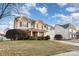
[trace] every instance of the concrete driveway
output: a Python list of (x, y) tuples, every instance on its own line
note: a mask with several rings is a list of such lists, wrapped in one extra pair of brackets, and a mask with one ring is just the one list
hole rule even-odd
[(78, 46), (79, 48), (79, 40), (70, 40), (68, 41), (67, 39), (67, 41), (55, 40), (54, 41), (63, 43), (71, 45)]
[(79, 43), (79, 39), (73, 39), (71, 40), (66, 40), (69, 42)]

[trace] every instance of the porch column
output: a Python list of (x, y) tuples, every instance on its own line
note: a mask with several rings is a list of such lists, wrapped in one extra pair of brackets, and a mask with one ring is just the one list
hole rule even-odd
[(47, 36), (47, 32), (44, 32), (44, 36)]
[(39, 33), (38, 31), (38, 35), (39, 37)]
[(31, 32), (31, 36), (33, 36), (32, 30)]

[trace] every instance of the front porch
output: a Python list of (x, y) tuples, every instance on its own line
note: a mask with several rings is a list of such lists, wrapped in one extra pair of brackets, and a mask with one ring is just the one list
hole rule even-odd
[(29, 36), (34, 36), (35, 37), (42, 36), (46, 36), (47, 35), (47, 31), (43, 30), (35, 29), (29, 29)]

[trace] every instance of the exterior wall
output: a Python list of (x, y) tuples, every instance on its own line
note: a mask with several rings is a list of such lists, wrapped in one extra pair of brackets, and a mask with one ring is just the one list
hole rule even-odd
[(47, 36), (48, 35), (48, 31), (46, 32), (44, 32), (44, 36)]
[[(71, 29), (73, 30), (69, 32), (69, 28), (68, 29), (67, 27), (67, 30), (69, 39), (75, 39), (76, 37), (76, 30), (75, 30), (72, 28), (70, 28), (70, 30)], [(75, 31), (75, 32), (74, 33), (74, 31)]]
[[(22, 19), (18, 18), (20, 19), (15, 20), (15, 28), (18, 29), (26, 29), (31, 28), (31, 22), (28, 22), (28, 20), (24, 19), (20, 18)], [(20, 27), (20, 21), (22, 23)], [(28, 23), (28, 27), (27, 28), (27, 23)]]
[(48, 31), (48, 35), (50, 36), (50, 40), (54, 40), (55, 32), (55, 30), (53, 29)]
[[(75, 32), (73, 32), (74, 30), (72, 26), (72, 28), (68, 28), (64, 29), (63, 27), (56, 25), (55, 28), (55, 36), (57, 34), (61, 34), (63, 37), (63, 39), (74, 39), (75, 37)], [(72, 31), (69, 31), (69, 29), (72, 29)]]
[(47, 35), (51, 36), (50, 37), (50, 40), (54, 40), (55, 32), (55, 30), (52, 26), (48, 25), (48, 31)]
[(55, 36), (57, 34), (61, 34), (63, 37), (63, 39), (68, 39), (68, 33), (67, 29), (65, 29), (60, 26), (56, 25), (55, 28)]
[(39, 36), (43, 36), (44, 34), (44, 32), (39, 32)]
[(35, 24), (35, 28), (38, 29), (42, 29), (43, 24), (38, 21), (36, 21)]
[(38, 21), (37, 21), (34, 23), (35, 27), (34, 28), (36, 29), (47, 30), (45, 26), (44, 28), (44, 24), (42, 22)]
[(71, 39), (70, 34), (71, 36), (71, 34), (68, 29), (64, 29), (66, 30), (65, 33), (67, 33), (63, 36), (66, 36), (65, 39)]

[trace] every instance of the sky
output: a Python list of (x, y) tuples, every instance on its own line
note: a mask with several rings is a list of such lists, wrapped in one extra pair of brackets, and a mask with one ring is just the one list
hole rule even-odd
[[(79, 4), (77, 3), (28, 3), (24, 4), (23, 5), (21, 4), (16, 5), (20, 7), (18, 7), (19, 14), (15, 12), (17, 11), (12, 10), (11, 13), (12, 15), (16, 15), (14, 16), (9, 16), (1, 19), (0, 22), (0, 31), (3, 30), (3, 32), (6, 28), (11, 27), (12, 27), (13, 21), (15, 18), (15, 17), (20, 16), (25, 16), (32, 19), (37, 20), (41, 20), (45, 23), (50, 25), (61, 24), (71, 23), (72, 24), (77, 28), (79, 28)], [(10, 10), (9, 8), (8, 10)]]

